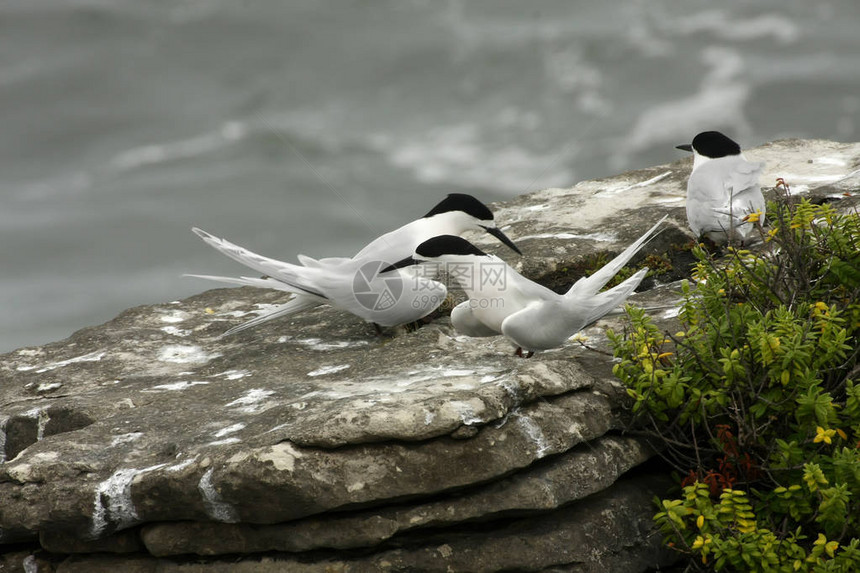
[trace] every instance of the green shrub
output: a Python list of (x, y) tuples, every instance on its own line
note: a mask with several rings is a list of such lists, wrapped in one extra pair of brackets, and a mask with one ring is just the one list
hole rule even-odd
[(642, 311), (628, 306), (631, 325), (623, 334), (609, 333), (617, 358), (615, 372), (632, 398), (639, 432), (649, 436), (683, 477), (681, 497), (660, 501), (656, 521), (672, 547), (691, 556), (699, 567), (718, 570), (761, 571), (860, 571), (860, 385), (858, 364), (860, 324), (860, 220), (856, 213), (840, 216), (831, 207), (785, 201), (769, 204), (769, 233), (760, 229), (765, 245), (757, 251), (731, 249), (719, 260), (696, 247), (695, 288), (685, 282), (680, 316), (683, 331), (663, 334)]

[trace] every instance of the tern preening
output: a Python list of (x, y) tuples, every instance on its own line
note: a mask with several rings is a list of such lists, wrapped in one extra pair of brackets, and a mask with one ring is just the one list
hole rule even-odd
[(272, 320), (326, 304), (349, 312), (378, 326), (393, 326), (413, 322), (429, 314), (445, 300), (448, 291), (441, 282), (407, 273), (388, 273), (379, 277), (379, 270), (411, 254), (419, 244), (432, 237), (442, 234), (459, 235), (471, 229), (489, 233), (519, 254), (519, 249), (496, 225), (491, 210), (472, 195), (450, 194), (423, 217), (376, 238), (352, 257), (334, 257), (318, 259), (298, 254), (299, 265), (265, 257), (194, 227), (194, 232), (216, 250), (252, 269), (264, 274), (264, 278), (194, 275), (190, 276), (240, 285), (275, 289), (290, 292), (295, 295), (291, 300), (227, 331), (226, 336)]
[(697, 134), (691, 144), (679, 145), (678, 149), (693, 152), (694, 158), (693, 169), (689, 179), (687, 188), (686, 209), (689, 226), (697, 238), (704, 235), (716, 243), (738, 240), (747, 241), (751, 238), (756, 226), (749, 219), (753, 213), (765, 214), (766, 204), (758, 182), (765, 164), (746, 161), (739, 144), (720, 132), (707, 131)]
[(384, 273), (411, 265), (432, 263), (444, 267), (465, 292), (469, 299), (453, 308), (451, 319), (454, 328), (462, 334), (477, 337), (504, 335), (517, 346), (517, 355), (531, 356), (533, 352), (561, 346), (574, 334), (603, 316), (624, 302), (645, 277), (648, 268), (641, 269), (618, 285), (603, 292), (599, 292), (632, 257), (655, 235), (666, 216), (621, 253), (591, 276), (581, 278), (564, 294), (559, 294), (522, 276), (498, 257), (485, 253), (461, 237), (448, 235), (434, 237), (420, 244), (412, 255), (380, 271)]

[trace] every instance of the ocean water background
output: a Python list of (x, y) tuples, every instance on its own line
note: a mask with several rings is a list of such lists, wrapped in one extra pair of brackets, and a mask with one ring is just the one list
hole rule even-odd
[(681, 154), (672, 147), (704, 129), (721, 129), (748, 147), (781, 137), (816, 137), (855, 142), (860, 136), (860, 5), (856, 0), (643, 0), (630, 2), (369, 0), (364, 2), (256, 0), (3, 0), (0, 11), (0, 351), (64, 338), (76, 329), (108, 320), (129, 306), (177, 299), (216, 285), (179, 276), (185, 272), (238, 275), (244, 268), (211, 250), (189, 231), (192, 224), (273, 257), (351, 255), (374, 236), (421, 215), (448, 192), (467, 192), (489, 201), (677, 159)]

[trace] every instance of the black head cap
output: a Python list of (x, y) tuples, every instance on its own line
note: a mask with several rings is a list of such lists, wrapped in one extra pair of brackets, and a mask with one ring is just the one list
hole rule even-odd
[(471, 255), (486, 256), (486, 254), (468, 241), (458, 236), (448, 235), (440, 235), (427, 240), (422, 243), (416, 248), (415, 253), (422, 257), (430, 259), (445, 255)]
[(452, 193), (439, 203), (424, 216), (425, 218), (442, 213), (457, 211), (462, 211), (482, 221), (490, 221), (495, 218), (489, 208), (476, 198), (468, 194)]
[[(722, 133), (715, 131), (700, 132), (693, 140), (691, 147), (701, 155), (710, 158), (719, 158), (734, 155), (738, 155), (742, 152), (739, 144)], [(682, 148), (682, 146), (677, 147)]]

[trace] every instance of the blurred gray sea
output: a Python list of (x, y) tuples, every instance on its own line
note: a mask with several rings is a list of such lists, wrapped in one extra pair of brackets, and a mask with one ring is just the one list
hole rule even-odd
[(273, 257), (350, 255), (375, 236), (423, 214), (448, 192), (468, 192), (488, 201), (677, 159), (683, 155), (672, 147), (704, 129), (720, 129), (747, 146), (789, 136), (857, 141), (860, 125), (860, 4), (857, 0), (645, 0), (619, 3), (600, 1), (481, 1), (1, 0), (0, 11), (0, 351), (61, 339), (78, 328), (106, 321), (130, 306), (176, 299), (217, 285), (179, 276), (184, 272), (238, 275), (245, 269), (213, 251), (190, 232), (192, 224)]

